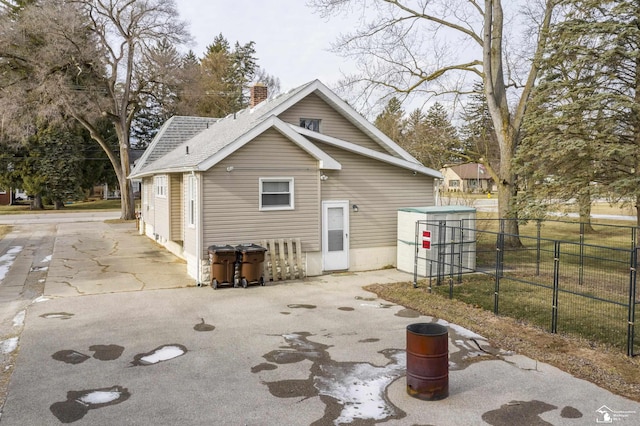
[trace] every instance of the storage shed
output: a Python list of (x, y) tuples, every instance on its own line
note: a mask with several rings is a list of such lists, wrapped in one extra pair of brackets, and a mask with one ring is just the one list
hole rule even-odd
[(417, 260), (417, 274), (421, 277), (438, 276), (460, 272), (465, 273), (475, 271), (476, 259), (475, 227), (476, 223), (476, 208), (464, 206), (432, 206), (430, 207), (410, 207), (398, 209), (397, 239), (397, 269), (405, 272), (414, 273)]

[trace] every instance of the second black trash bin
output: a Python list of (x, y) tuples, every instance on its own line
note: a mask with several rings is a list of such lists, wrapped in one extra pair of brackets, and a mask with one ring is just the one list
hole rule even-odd
[(237, 287), (237, 283), (235, 280), (235, 270), (237, 259), (237, 253), (235, 247), (228, 245), (213, 245), (208, 247), (208, 251), (211, 265), (210, 275), (211, 279), (211, 286), (214, 290), (221, 284), (231, 284)]
[(263, 265), (265, 258), (265, 253), (267, 249), (261, 246), (254, 244), (242, 244), (235, 247), (238, 253), (238, 262), (240, 282), (245, 289), (249, 283), (258, 283), (264, 286)]

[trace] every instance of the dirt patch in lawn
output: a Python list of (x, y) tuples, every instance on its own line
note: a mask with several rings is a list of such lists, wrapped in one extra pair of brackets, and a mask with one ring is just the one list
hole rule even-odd
[(508, 351), (512, 351), (554, 366), (574, 376), (591, 382), (618, 395), (640, 402), (640, 357), (629, 358), (618, 348), (612, 348), (572, 336), (549, 333), (542, 329), (512, 318), (497, 316), (492, 313), (456, 300), (451, 300), (429, 292), (426, 288), (414, 288), (411, 283), (375, 284), (364, 288), (375, 293), (381, 298), (419, 312), (424, 315), (430, 316), (460, 325), (487, 338), (494, 347)]

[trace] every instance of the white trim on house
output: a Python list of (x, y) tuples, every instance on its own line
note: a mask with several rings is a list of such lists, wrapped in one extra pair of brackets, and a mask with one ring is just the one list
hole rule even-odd
[[(259, 211), (270, 211), (291, 210), (295, 210), (295, 183), (293, 177), (276, 177), (262, 178), (259, 178)], [(288, 185), (288, 190), (285, 192), (277, 192), (267, 193), (267, 195), (277, 195), (288, 194), (289, 198), (289, 202), (287, 204), (275, 205), (270, 204), (266, 205), (263, 205), (263, 195), (265, 195), (263, 183), (281, 183), (285, 181)]]
[(270, 128), (274, 128), (301, 148), (319, 161), (319, 169), (341, 170), (342, 165), (306, 139), (300, 136), (297, 132), (291, 131), (290, 125), (277, 118), (276, 116), (272, 116), (267, 119), (237, 139), (232, 143), (224, 147), (208, 159), (198, 164), (197, 170), (202, 171), (208, 170), (245, 145)]
[(270, 111), (271, 114), (278, 115), (285, 111), (310, 94), (316, 92), (321, 98), (341, 112), (344, 113), (347, 119), (390, 152), (398, 155), (408, 162), (417, 162), (417, 160), (410, 154), (373, 125), (348, 104), (339, 97), (319, 80), (315, 80), (309, 84), (287, 100)]
[(443, 175), (438, 171), (426, 167), (416, 162), (401, 159), (355, 144), (316, 132), (305, 129), (301, 127), (289, 124), (290, 128), (296, 132), (311, 139), (315, 139), (321, 142), (325, 143), (371, 158), (384, 162), (435, 178), (442, 179)]

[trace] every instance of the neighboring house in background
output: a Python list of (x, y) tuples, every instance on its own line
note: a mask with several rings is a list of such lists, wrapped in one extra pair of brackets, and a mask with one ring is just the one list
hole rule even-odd
[(376, 128), (319, 81), (316, 80), (269, 100), (265, 86), (258, 85), (251, 88), (251, 107), (220, 120), (197, 117), (173, 117), (165, 123), (131, 173), (130, 179), (142, 179), (141, 231), (187, 261), (187, 272), (199, 282), (208, 282), (208, 245), (259, 243), (263, 240), (301, 238), (305, 274), (311, 276), (338, 270), (369, 270), (396, 264), (397, 214), (399, 208), (434, 205), (434, 178), (442, 178), (440, 172), (425, 167)]
[[(92, 192), (92, 196), (97, 196), (104, 199), (119, 199), (121, 196), (119, 186), (112, 187), (110, 188), (108, 184), (104, 183), (103, 184), (94, 186)], [(129, 156), (131, 167), (133, 170), (137, 161), (143, 156), (146, 151), (145, 149), (131, 149)], [(133, 179), (132, 183), (134, 198), (139, 200), (141, 192), (141, 181), (138, 179)]]
[(27, 200), (28, 196), (24, 190), (15, 188), (11, 188), (7, 189), (0, 187), (0, 205), (13, 205), (16, 201)]
[(11, 190), (3, 189), (5, 188), (0, 187), (0, 205), (8, 205), (12, 204), (12, 195)]
[(459, 191), (464, 192), (493, 192), (497, 190), (494, 182), (483, 164), (475, 163), (466, 163), (468, 164), (450, 165), (446, 166), (441, 171), (444, 177), (442, 187), (443, 191), (455, 192)]

